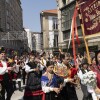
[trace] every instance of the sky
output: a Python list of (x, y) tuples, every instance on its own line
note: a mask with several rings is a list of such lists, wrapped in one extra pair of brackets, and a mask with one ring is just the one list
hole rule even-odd
[(40, 12), (44, 10), (56, 9), (57, 7), (56, 0), (21, 0), (23, 12), (23, 25), (24, 27), (29, 29), (34, 32), (40, 32), (41, 31), (40, 20)]

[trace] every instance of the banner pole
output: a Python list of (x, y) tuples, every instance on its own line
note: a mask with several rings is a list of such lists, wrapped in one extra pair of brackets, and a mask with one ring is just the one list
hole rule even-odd
[[(89, 65), (90, 63), (91, 65), (91, 61), (89, 51), (88, 45), (86, 40), (85, 35), (84, 26), (82, 22), (81, 25), (81, 26), (83, 37), (86, 49), (87, 57)], [(81, 14), (77, 14), (79, 15), (79, 19), (83, 20), (82, 19), (82, 15)], [(80, 9), (77, 1), (76, 2), (77, 7), (78, 5), (78, 11)]]

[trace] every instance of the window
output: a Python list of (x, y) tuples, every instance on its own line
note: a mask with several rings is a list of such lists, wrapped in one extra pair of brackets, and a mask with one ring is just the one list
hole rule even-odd
[(1, 23), (1, 17), (0, 20), (0, 29), (2, 24)]
[(69, 31), (63, 32), (63, 40), (69, 39), (70, 35), (70, 29)]
[(54, 35), (54, 47), (58, 47), (58, 35)]
[(8, 31), (10, 29), (10, 25), (7, 21), (6, 27)]
[(82, 36), (82, 29), (80, 27), (78, 30), (78, 36)]
[(58, 22), (57, 18), (53, 18), (53, 29), (56, 30), (58, 29)]
[(6, 0), (7, 3), (9, 3), (9, 0)]
[(9, 12), (10, 11), (6, 10), (6, 16), (9, 16)]
[(61, 21), (62, 25), (62, 31), (65, 31), (70, 29), (71, 27), (72, 18), (74, 10), (75, 4), (76, 3), (72, 4), (71, 6), (67, 7), (61, 11), (61, 16), (62, 14), (61, 18), (62, 17)]
[[(70, 30), (63, 32), (63, 40), (69, 39), (70, 37)], [(82, 31), (80, 27), (78, 29), (78, 36), (82, 36)]]
[(66, 0), (62, 0), (63, 4), (65, 5), (66, 4)]
[(0, 29), (1, 27), (1, 10), (0, 12)]
[(72, 2), (73, 1), (75, 0), (66, 0), (66, 4), (68, 4)]
[(11, 30), (13, 30), (13, 26), (12, 25)]

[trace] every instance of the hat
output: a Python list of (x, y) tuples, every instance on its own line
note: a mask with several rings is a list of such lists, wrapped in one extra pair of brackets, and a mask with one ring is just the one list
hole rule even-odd
[(4, 47), (1, 47), (0, 49), (0, 53), (5, 53), (6, 52)]

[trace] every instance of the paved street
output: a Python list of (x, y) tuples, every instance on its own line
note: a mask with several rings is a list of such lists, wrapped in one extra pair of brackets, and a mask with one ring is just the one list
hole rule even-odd
[(23, 96), (23, 93), (25, 92), (15, 91), (13, 95), (11, 100), (21, 100)]
[[(15, 93), (13, 95), (11, 100), (22, 100), (23, 94), (23, 92), (15, 91)], [(78, 100), (82, 100), (82, 94), (81, 90), (77, 90), (78, 98)]]

